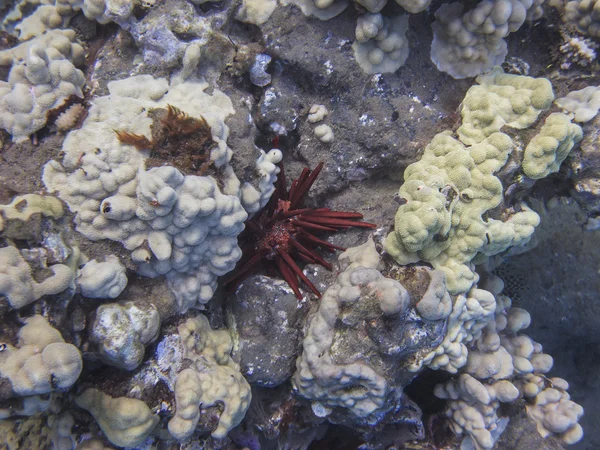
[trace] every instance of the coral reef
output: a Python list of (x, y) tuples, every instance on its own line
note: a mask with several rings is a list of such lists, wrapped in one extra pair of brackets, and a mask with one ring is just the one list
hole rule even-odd
[(297, 449), (364, 450), (415, 449), (559, 450), (570, 444), (576, 450), (600, 447), (597, 380), (600, 213), (600, 118), (598, 114), (598, 1), (488, 0), (479, 1), (379, 0), (243, 0), (235, 3), (194, 0), (19, 0), (0, 3), (0, 449)]
[(19, 45), (12, 49), (0, 52), (0, 66), (12, 66), (7, 81), (0, 81), (0, 127), (9, 132), (15, 141), (25, 140), (32, 134), (44, 127), (47, 113), (60, 106), (69, 97), (73, 95), (83, 97), (84, 74), (76, 67), (83, 63), (84, 49), (77, 43), (74, 30), (54, 30), (48, 33)]
[[(303, 344), (303, 352), (297, 363), (297, 371), (292, 379), (295, 388), (302, 396), (312, 400), (312, 408), (316, 415), (324, 417), (334, 414), (333, 423), (340, 420), (336, 415), (346, 414), (363, 425), (379, 423), (394, 405), (405, 383), (413, 377), (406, 369), (406, 360), (427, 349), (441, 336), (444, 320), (452, 310), (451, 300), (445, 289), (444, 276), (439, 272), (424, 271), (414, 276), (427, 286), (422, 298), (416, 298), (399, 281), (385, 277), (377, 269), (381, 260), (371, 240), (361, 246), (350, 249), (339, 256), (341, 272), (336, 281), (323, 295), (317, 312), (310, 322)], [(355, 353), (356, 347), (361, 349), (360, 355)]]
[[(569, 400), (568, 383), (559, 378), (546, 379), (545, 374), (551, 370), (553, 363), (552, 357), (542, 352), (542, 346), (527, 336), (518, 333), (529, 326), (531, 321), (529, 313), (523, 309), (511, 307), (511, 299), (501, 295), (503, 284), (501, 280), (492, 276), (483, 283), (495, 297), (496, 313), (494, 320), (489, 322), (476, 342), (476, 348), (469, 351), (464, 371), (458, 378), (436, 387), (435, 396), (450, 400), (447, 414), (457, 434), (466, 434), (476, 448), (491, 449), (508, 422), (498, 416), (499, 402), (507, 403), (513, 402), (523, 395), (534, 400), (533, 404), (527, 404), (527, 412), (536, 422), (541, 436), (546, 437), (553, 433), (567, 444), (577, 443), (583, 435), (578, 421), (584, 413), (582, 407)], [(543, 389), (547, 380), (557, 388)]]
[(577, 125), (571, 123), (570, 119), (564, 114), (556, 113), (548, 116), (539, 134), (532, 139), (524, 150), (523, 165), (523, 171), (529, 178), (536, 179), (544, 178), (551, 173), (558, 171), (562, 163), (566, 158), (574, 145), (582, 139), (583, 135), (581, 128)]
[(572, 1), (568, 1), (565, 5), (563, 18), (564, 22), (568, 23), (576, 27), (577, 30), (583, 34), (594, 37), (600, 37), (600, 18), (598, 15), (598, 5), (597, 0), (574, 0)]
[(224, 405), (216, 427), (211, 434), (218, 439), (223, 437), (242, 420), (249, 405), (251, 397), (250, 387), (239, 371), (239, 367), (230, 357), (232, 346), (227, 330), (212, 331), (206, 317), (201, 315), (187, 321), (178, 328), (184, 348), (184, 357), (192, 362), (191, 366), (181, 371), (175, 381), (176, 412), (174, 417), (169, 422), (169, 430), (173, 436), (179, 440), (184, 440), (193, 434), (200, 418), (199, 406), (208, 407), (218, 404)]
[(154, 416), (143, 401), (123, 397), (113, 398), (96, 389), (87, 389), (75, 399), (76, 405), (90, 412), (110, 442), (120, 447), (133, 447), (141, 444), (157, 424), (158, 418)]
[(588, 122), (596, 116), (600, 107), (600, 87), (596, 86), (589, 86), (581, 90), (569, 92), (566, 96), (555, 100), (556, 105), (560, 107), (564, 112), (573, 114), (573, 119), (577, 122)]
[[(167, 273), (182, 313), (197, 303), (206, 303), (214, 293), (217, 277), (231, 270), (241, 255), (236, 238), (241, 231), (248, 212), (256, 212), (264, 202), (260, 192), (247, 183), (242, 186), (229, 164), (232, 153), (225, 141), (228, 131), (222, 120), (232, 112), (231, 101), (217, 90), (210, 96), (204, 93), (206, 83), (188, 82), (170, 87), (166, 80), (142, 76), (109, 83), (112, 96), (96, 98), (82, 127), (69, 134), (63, 146), (62, 162), (52, 161), (45, 166), (44, 181), (50, 191), (55, 192), (76, 212), (77, 230), (92, 240), (111, 239), (120, 242), (131, 251), (139, 273), (153, 278)], [(141, 170), (148, 159), (151, 167), (174, 153), (180, 158), (176, 166), (190, 170), (200, 169), (200, 162), (208, 158), (216, 169), (215, 176), (185, 175), (174, 166), (160, 166)], [(206, 132), (211, 132), (209, 157), (197, 153), (199, 147), (205, 148)], [(268, 182), (260, 188), (269, 191), (270, 170), (274, 171), (272, 164), (263, 175)], [(141, 142), (147, 142), (146, 148), (161, 147), (146, 154), (137, 149)], [(197, 143), (186, 147), (179, 143), (182, 135)], [(186, 105), (181, 107), (204, 118), (195, 120), (176, 105)], [(257, 163), (265, 170), (262, 156)], [(151, 131), (153, 144), (147, 136)]]
[[(74, 345), (66, 343), (59, 332), (54, 328), (39, 314), (27, 319), (25, 325), (18, 331), (18, 341), (15, 347), (6, 345), (0, 356), (0, 375), (3, 387), (2, 394), (2, 401), (15, 397), (30, 397), (42, 394), (46, 394), (56, 390), (68, 390), (78, 378), (82, 370), (82, 361), (80, 352)], [(2, 408), (0, 412), (0, 417), (10, 416), (11, 412), (19, 414), (18, 410), (13, 411)]]
[[(462, 106), (462, 124), (457, 130), (458, 140), (449, 132), (438, 134), (426, 148), (421, 160), (408, 166), (404, 174), (405, 182), (397, 194), (406, 202), (397, 210), (395, 231), (386, 238), (386, 249), (401, 265), (425, 260), (446, 273), (449, 291), (454, 294), (466, 293), (477, 281), (477, 276), (470, 264), (477, 254), (492, 256), (526, 244), (540, 218), (523, 203), (516, 209), (505, 211), (503, 221), (490, 217), (488, 212), (501, 204), (503, 199), (503, 185), (494, 174), (505, 165), (515, 144), (507, 134), (500, 132), (503, 126), (523, 129), (533, 124), (542, 110), (549, 107), (553, 98), (552, 90), (547, 80), (494, 72), (477, 78), (482, 85), (473, 87), (468, 91)], [(557, 170), (575, 144), (582, 138), (582, 129), (563, 114), (556, 113), (549, 116), (538, 135), (534, 136), (525, 148), (520, 164), (525, 175), (532, 179), (540, 179)]]
[(53, 274), (40, 283), (36, 282), (31, 273), (31, 268), (23, 258), (16, 248), (10, 246), (0, 249), (0, 264), (2, 268), (0, 274), (0, 294), (4, 295), (13, 308), (21, 308), (31, 303), (45, 295), (57, 294), (67, 289), (74, 281), (75, 275), (69, 266), (62, 264), (56, 264), (49, 267)]
[(473, 9), (466, 11), (463, 3), (455, 2), (444, 5), (437, 10), (435, 14), (437, 20), (433, 23), (434, 37), (431, 49), (431, 58), (439, 70), (446, 72), (455, 78), (464, 78), (474, 76), (486, 71), (503, 62), (508, 52), (506, 43), (504, 39), (509, 33), (517, 31), (527, 19), (532, 20), (538, 18), (540, 14), (536, 9), (537, 5), (532, 1), (508, 0), (482, 1)]
[(404, 15), (390, 18), (384, 17), (379, 13), (369, 13), (358, 18), (356, 32), (356, 41), (353, 45), (354, 55), (357, 62), (364, 71), (369, 74), (395, 72), (404, 64), (408, 56), (409, 50), (408, 42), (405, 35), (408, 28), (408, 17)]

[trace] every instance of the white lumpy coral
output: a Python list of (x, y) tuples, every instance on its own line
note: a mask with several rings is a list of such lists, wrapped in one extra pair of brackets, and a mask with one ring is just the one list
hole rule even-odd
[[(304, 15), (309, 16), (314, 16), (321, 20), (328, 20), (340, 14), (348, 6), (349, 2), (348, 0), (281, 0), (281, 4), (284, 5), (293, 4), (300, 8)], [(370, 0), (368, 3), (372, 3)]]
[(121, 304), (117, 303), (101, 305), (96, 312), (96, 318), (93, 324), (91, 338), (98, 346), (103, 359), (108, 363), (129, 370), (133, 370), (140, 364), (143, 358), (146, 345), (156, 340), (160, 329), (160, 319), (158, 311), (154, 305), (143, 302), (139, 304), (129, 301)]
[[(460, 359), (461, 365), (454, 365), (452, 373), (464, 365), (463, 372), (457, 378), (436, 386), (434, 393), (437, 397), (448, 400), (447, 416), (456, 435), (465, 435), (462, 446), (466, 448), (492, 449), (508, 421), (498, 416), (499, 402), (511, 402), (524, 395), (533, 401), (527, 402), (527, 412), (537, 425), (538, 432), (544, 437), (554, 434), (568, 444), (572, 444), (582, 439), (583, 433), (578, 421), (583, 414), (583, 409), (571, 400), (567, 392), (568, 384), (560, 378), (548, 378), (544, 375), (552, 369), (553, 357), (544, 353), (541, 345), (520, 332), (530, 326), (531, 318), (527, 311), (511, 306), (511, 299), (501, 294), (504, 285), (500, 278), (488, 274), (482, 285), (483, 289), (476, 289), (491, 299), (490, 305), (495, 307), (493, 314), (487, 316), (487, 321), (479, 321), (476, 325), (478, 331), (468, 350), (463, 346), (465, 358)], [(460, 335), (473, 336), (463, 325)], [(453, 333), (454, 324), (449, 322), (448, 334)], [(461, 297), (459, 296), (455, 305), (455, 310)]]
[(115, 255), (109, 255), (102, 263), (95, 260), (89, 261), (78, 271), (76, 284), (83, 296), (91, 298), (117, 298), (127, 285), (126, 269)]
[(451, 419), (452, 430), (459, 435), (466, 434), (468, 440), (472, 442), (470, 447), (463, 440), (463, 448), (492, 449), (500, 434), (492, 431), (498, 429), (501, 423), (497, 413), (499, 402), (509, 402), (515, 400), (520, 393), (510, 382), (505, 380), (497, 381), (490, 385), (483, 384), (473, 377), (466, 373), (461, 375), (455, 380), (436, 386), (434, 392), (437, 397), (448, 400), (449, 408), (447, 414)]
[(405, 62), (409, 53), (408, 41), (406, 37), (408, 26), (408, 16), (404, 15), (386, 18), (379, 13), (368, 13), (358, 18), (355, 34), (357, 39), (352, 46), (355, 58), (362, 70), (369, 74), (382, 73), (392, 73), (398, 70)]
[(527, 412), (536, 422), (538, 432), (544, 437), (551, 435), (557, 435), (566, 445), (571, 445), (576, 443), (583, 438), (583, 430), (578, 421), (583, 415), (583, 408), (579, 405), (571, 400), (569, 395), (566, 391), (568, 388), (568, 383), (564, 380), (560, 378), (551, 378), (552, 387), (546, 387), (538, 393), (533, 404), (527, 406)]
[(564, 22), (574, 26), (580, 32), (586, 35), (598, 38), (600, 37), (600, 0), (574, 0), (566, 2), (562, 18)]
[[(260, 192), (245, 183), (242, 188), (229, 163), (233, 151), (225, 143), (229, 131), (223, 120), (234, 112), (230, 99), (217, 89), (210, 95), (205, 93), (206, 83), (191, 81), (172, 86), (165, 80), (145, 75), (109, 83), (110, 95), (95, 99), (82, 128), (70, 133), (64, 141), (61, 161), (51, 161), (45, 166), (43, 178), (48, 189), (58, 194), (76, 214), (75, 221), (77, 230), (92, 240), (109, 239), (120, 242), (131, 251), (139, 273), (151, 277), (166, 275), (178, 302), (180, 312), (209, 301), (215, 291), (217, 277), (231, 271), (242, 254), (236, 242), (249, 212), (257, 211), (268, 200), (277, 171), (278, 152), (273, 152), (256, 162), (262, 175)], [(146, 154), (120, 141), (115, 130), (151, 137), (148, 111), (173, 105), (192, 117), (203, 117), (211, 128), (214, 145), (210, 152), (211, 163), (218, 169), (219, 182), (212, 176), (185, 175), (171, 165), (145, 169)]]
[(324, 124), (318, 125), (320, 126), (315, 127), (314, 132), (315, 136), (322, 142), (326, 143), (330, 143), (333, 142), (334, 138), (334, 134), (332, 128), (328, 125)]
[(132, 0), (21, 0), (16, 2), (13, 8), (6, 16), (3, 22), (4, 28), (17, 30), (20, 40), (26, 40), (53, 30), (67, 26), (71, 18), (81, 11), (89, 19), (104, 24), (114, 21), (118, 23), (124, 23), (132, 14), (136, 2)]
[(329, 113), (325, 105), (314, 104), (310, 108), (308, 116), (308, 121), (311, 123), (315, 123), (323, 120)]
[(458, 79), (475, 76), (503, 62), (507, 54), (507, 45), (503, 38), (516, 31), (522, 26), (526, 19), (537, 19), (541, 13), (539, 5), (532, 0), (486, 0), (481, 2), (473, 9), (465, 12), (463, 3), (458, 2), (442, 5), (435, 13), (436, 20), (433, 24), (434, 38), (431, 49), (431, 58), (439, 70), (443, 71)]
[(363, 302), (364, 298), (372, 296), (377, 299), (381, 312), (385, 315), (403, 314), (410, 307), (410, 299), (407, 290), (397, 281), (383, 276), (377, 269), (379, 258), (372, 241), (357, 248), (352, 248), (340, 255), (340, 266), (345, 269), (338, 277), (335, 283), (324, 292), (317, 313), (312, 320), (303, 343), (303, 352), (297, 363), (297, 371), (291, 381), (300, 394), (313, 402), (313, 410), (319, 411), (337, 407), (346, 408), (359, 417), (365, 417), (382, 407), (391, 388), (386, 379), (363, 361), (346, 364), (337, 363), (331, 353), (336, 333), (335, 323), (339, 320), (341, 309), (353, 304)]
[(158, 423), (159, 419), (142, 400), (124, 397), (114, 398), (94, 388), (88, 388), (80, 395), (75, 398), (76, 405), (90, 412), (107, 438), (112, 444), (122, 447), (137, 447), (142, 444)]
[(556, 105), (560, 107), (565, 112), (573, 116), (575, 121), (582, 123), (588, 122), (596, 116), (600, 107), (600, 86), (589, 86), (580, 90), (570, 92), (564, 97), (559, 98), (555, 100)]
[(410, 13), (415, 14), (425, 10), (430, 6), (431, 0), (396, 0), (396, 4), (397, 3)]
[(22, 141), (45, 126), (47, 112), (60, 106), (71, 95), (82, 97), (82, 88), (85, 81), (83, 73), (75, 67), (82, 63), (84, 58), (83, 48), (76, 42), (74, 30), (54, 30), (14, 48), (0, 52), (0, 65), (7, 66), (13, 64), (7, 81), (0, 81), (0, 127), (12, 135), (14, 141)]
[(417, 371), (424, 365), (433, 369), (442, 369), (451, 373), (455, 373), (467, 363), (468, 350), (467, 345), (479, 337), (483, 329), (490, 321), (494, 320), (494, 315), (496, 308), (496, 302), (493, 295), (485, 290), (473, 288), (465, 295), (458, 295), (454, 302), (453, 308), (448, 319), (447, 331), (443, 341), (438, 347), (412, 366), (411, 370)]
[(433, 321), (447, 318), (452, 310), (452, 300), (446, 288), (444, 272), (439, 270), (431, 270), (429, 273), (430, 279), (430, 283), (423, 297), (417, 302), (416, 309), (420, 316), (427, 320)]
[(70, 3), (74, 10), (82, 10), (85, 15), (88, 19), (95, 20), (100, 23), (104, 24), (112, 21), (119, 22), (129, 18), (133, 12), (135, 4), (133, 0), (57, 0), (57, 2), (66, 3)]
[(178, 440), (184, 440), (193, 434), (200, 418), (200, 404), (204, 408), (218, 404), (224, 405), (216, 429), (211, 433), (214, 438), (220, 439), (225, 437), (229, 431), (241, 422), (250, 404), (251, 396), (250, 387), (240, 372), (239, 365), (231, 359), (232, 341), (227, 330), (212, 330), (206, 317), (201, 315), (194, 318), (189, 319), (178, 327), (180, 338), (184, 348), (184, 356), (190, 363), (190, 367), (183, 370), (176, 376), (174, 392), (176, 403), (176, 410), (174, 416), (168, 423), (169, 432)]
[(80, 352), (74, 345), (66, 343), (58, 330), (50, 326), (43, 316), (37, 315), (26, 320), (26, 324), (19, 330), (17, 347), (6, 345), (5, 351), (0, 352), (0, 379), (5, 378), (10, 382), (10, 386), (16, 395), (23, 396), (30, 396), (49, 393), (55, 390), (65, 390), (71, 387), (79, 377), (82, 369), (82, 361)]
[(281, 169), (276, 165), (281, 161), (283, 156), (281, 151), (277, 149), (273, 149), (266, 153), (261, 150), (261, 153), (256, 162), (256, 166), (260, 176), (259, 182), (260, 198), (259, 202), (260, 208), (265, 206), (273, 193), (275, 189), (274, 184)]
[(30, 267), (20, 253), (15, 247), (10, 246), (8, 247), (0, 248), (0, 295), (4, 295), (11, 307), (18, 309), (23, 307), (39, 299), (43, 296), (57, 294), (70, 287), (74, 280), (75, 275), (74, 271), (67, 265), (63, 264), (54, 264), (48, 268), (53, 274), (38, 283), (34, 278)]

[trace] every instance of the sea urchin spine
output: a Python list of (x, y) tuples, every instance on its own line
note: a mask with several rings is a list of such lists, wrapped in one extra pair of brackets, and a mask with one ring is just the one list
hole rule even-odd
[(301, 280), (318, 298), (322, 295), (306, 276), (293, 258), (295, 256), (307, 263), (320, 265), (331, 271), (332, 267), (315, 249), (319, 247), (332, 251), (345, 249), (321, 239), (314, 234), (318, 232), (335, 232), (352, 227), (376, 228), (375, 224), (357, 221), (364, 216), (356, 212), (333, 211), (328, 208), (299, 208), (323, 167), (323, 161), (313, 170), (305, 168), (297, 179), (293, 181), (288, 192), (283, 168), (282, 166), (277, 182), (276, 189), (268, 205), (256, 216), (246, 222), (246, 229), (240, 238), (244, 255), (234, 271), (225, 281), (225, 285), (237, 285), (261, 262), (271, 262), (291, 288), (298, 299), (303, 299), (299, 287)]

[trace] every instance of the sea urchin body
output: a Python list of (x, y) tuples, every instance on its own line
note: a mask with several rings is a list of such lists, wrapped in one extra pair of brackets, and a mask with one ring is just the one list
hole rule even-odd
[(344, 249), (319, 238), (315, 234), (321, 232), (335, 232), (352, 227), (376, 228), (375, 224), (357, 221), (363, 217), (360, 213), (353, 212), (333, 211), (327, 208), (300, 208), (307, 194), (323, 167), (322, 161), (314, 170), (305, 168), (297, 179), (293, 181), (288, 192), (283, 167), (277, 182), (276, 189), (268, 205), (256, 216), (246, 222), (246, 229), (240, 238), (244, 256), (225, 283), (229, 285), (238, 284), (258, 265), (265, 262), (273, 264), (291, 288), (298, 299), (302, 298), (299, 287), (301, 280), (317, 297), (322, 296), (318, 290), (305, 275), (294, 259), (295, 256), (307, 263), (318, 264), (330, 270), (331, 266), (317, 251), (318, 246), (331, 251)]

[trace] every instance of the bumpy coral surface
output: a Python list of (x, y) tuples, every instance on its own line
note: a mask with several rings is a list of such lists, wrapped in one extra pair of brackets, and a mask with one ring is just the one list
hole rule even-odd
[(169, 421), (169, 430), (173, 436), (179, 440), (185, 440), (194, 432), (200, 417), (199, 406), (208, 407), (218, 403), (224, 406), (217, 425), (212, 434), (215, 438), (224, 438), (231, 429), (238, 425), (243, 418), (249, 406), (251, 397), (250, 387), (239, 371), (239, 366), (230, 357), (232, 342), (227, 330), (212, 330), (205, 316), (201, 315), (187, 321), (178, 328), (184, 345), (184, 356), (192, 362), (191, 367), (183, 370), (178, 374), (175, 383), (175, 395), (177, 407), (174, 417)]
[(573, 0), (567, 2), (564, 8), (563, 21), (576, 27), (581, 33), (594, 37), (600, 37), (600, 7), (597, 0)]
[[(485, 327), (468, 353), (466, 364), (458, 378), (437, 386), (434, 394), (440, 398), (450, 399), (446, 413), (455, 432), (466, 435), (465, 440), (475, 444), (475, 448), (492, 449), (507, 424), (506, 418), (499, 418), (499, 402), (508, 403), (513, 402), (523, 395), (534, 399), (536, 403), (527, 405), (528, 414), (536, 421), (538, 430), (543, 437), (554, 434), (570, 445), (582, 439), (582, 430), (578, 422), (583, 412), (582, 407), (571, 401), (566, 391), (569, 385), (560, 378), (548, 379), (545, 374), (553, 368), (553, 358), (543, 352), (542, 346), (521, 332), (531, 324), (531, 317), (527, 311), (511, 306), (511, 299), (502, 294), (503, 282), (498, 277), (488, 276), (482, 286), (491, 290), (482, 292), (489, 294), (495, 308), (495, 314)], [(546, 389), (546, 383), (555, 384), (555, 388)]]
[(353, 45), (354, 54), (357, 62), (366, 73), (392, 73), (398, 70), (405, 62), (408, 56), (409, 50), (408, 42), (406, 38), (406, 32), (408, 28), (408, 16), (404, 15), (390, 18), (384, 17), (379, 13), (375, 14), (366, 14), (358, 19), (356, 31), (356, 41)]
[(482, 216), (501, 202), (503, 190), (500, 180), (493, 175), (506, 161), (512, 149), (512, 143), (506, 134), (494, 133), (480, 143), (467, 147), (447, 133), (437, 135), (426, 148), (421, 160), (409, 166), (405, 172), (405, 184), (400, 188), (399, 195), (408, 202), (397, 210), (395, 231), (386, 238), (386, 250), (402, 265), (424, 260), (431, 262), (435, 268), (445, 271), (449, 291), (454, 294), (468, 291), (478, 279), (469, 264), (478, 252), (493, 254), (503, 251), (512, 245), (520, 245), (528, 240), (539, 220), (534, 212), (525, 210), (517, 213), (525, 220), (515, 220), (516, 227), (493, 219), (483, 221)]
[(56, 30), (24, 43), (13, 49), (0, 52), (0, 66), (12, 65), (8, 80), (0, 82), (0, 127), (9, 132), (15, 141), (22, 141), (46, 125), (46, 114), (51, 110), (60, 106), (71, 95), (83, 97), (84, 74), (75, 67), (82, 64), (84, 56), (83, 48), (76, 41), (74, 30)]
[(508, 52), (506, 43), (504, 39), (509, 33), (517, 31), (529, 16), (533, 16), (535, 12), (529, 10), (535, 7), (533, 1), (508, 0), (482, 1), (471, 10), (465, 11), (464, 3), (456, 2), (444, 5), (437, 10), (435, 14), (436, 20), (433, 25), (434, 33), (434, 38), (431, 49), (431, 58), (439, 70), (446, 72), (455, 78), (462, 78), (471, 77), (482, 73), (503, 62)]
[(68, 288), (73, 282), (75, 278), (75, 274), (69, 266), (64, 264), (55, 264), (50, 267), (52, 274), (40, 283), (35, 280), (30, 267), (16, 248), (11, 246), (0, 248), (0, 293), (6, 297), (10, 305), (14, 308), (21, 308), (31, 303), (45, 295), (57, 294)]
[[(50, 393), (55, 390), (66, 390), (72, 386), (80, 375), (82, 368), (82, 361), (80, 352), (74, 345), (66, 343), (58, 330), (50, 326), (46, 320), (40, 315), (35, 315), (27, 320), (25, 325), (19, 330), (17, 346), (5, 345), (0, 355), (0, 380), (7, 380), (10, 385), (8, 398), (15, 396), (31, 396)], [(2, 400), (6, 400), (6, 389), (2, 396)], [(0, 408), (0, 417), (3, 415)]]
[[(219, 449), (421, 449), (554, 450), (583, 440), (582, 447), (598, 448), (595, 381), (597, 256), (593, 252), (600, 225), (600, 158), (596, 92), (598, 1), (468, 0), (245, 0), (230, 2), (195, 0), (0, 0), (0, 215), (0, 449), (104, 450), (120, 448)], [(572, 191), (585, 209), (560, 209), (561, 222), (542, 214), (547, 199)], [(301, 176), (287, 186), (282, 163)], [(347, 248), (335, 264), (322, 253)], [(260, 263), (267, 273), (245, 278)], [(497, 275), (507, 273), (507, 287)]]
[[(64, 143), (61, 162), (52, 160), (45, 168), (44, 179), (49, 189), (56, 192), (76, 213), (77, 230), (92, 240), (109, 239), (120, 242), (131, 252), (139, 273), (152, 277), (167, 274), (182, 312), (197, 304), (207, 303), (215, 292), (217, 277), (231, 270), (242, 255), (236, 241), (249, 211), (256, 211), (264, 201), (259, 191), (249, 185), (242, 186), (228, 163), (233, 152), (225, 142), (229, 131), (222, 120), (233, 111), (230, 99), (216, 90), (211, 96), (204, 93), (205, 83), (189, 82), (169, 87), (166, 80), (142, 76), (110, 83), (111, 95), (96, 99), (82, 128), (69, 134)], [(194, 155), (199, 157), (198, 169), (207, 156), (196, 153), (198, 149), (180, 145), (159, 135), (171, 126), (176, 134), (189, 125), (193, 133), (199, 131), (193, 117), (202, 117), (203, 133), (210, 132), (210, 160), (216, 169), (214, 176), (185, 175), (173, 166), (146, 168), (146, 159), (168, 156), (174, 150), (164, 148), (168, 144), (181, 152), (187, 168), (194, 168)], [(135, 147), (145, 140), (149, 149), (159, 144), (164, 154), (154, 149), (149, 155)], [(272, 163), (263, 175), (267, 181), (260, 188), (272, 190), (269, 170), (276, 170)], [(166, 116), (158, 125), (151, 116), (150, 109), (156, 115)], [(265, 166), (260, 158), (259, 167)], [(189, 157), (184, 154), (193, 151)]]
[(117, 298), (125, 288), (127, 284), (127, 278), (125, 268), (116, 256), (109, 254), (102, 263), (94, 260), (88, 262), (78, 271), (77, 278), (77, 284), (78, 288), (84, 296), (91, 298)]
[(556, 99), (555, 103), (565, 112), (574, 115), (574, 120), (577, 122), (589, 122), (596, 116), (600, 107), (600, 86), (589, 86), (585, 88), (577, 91), (570, 92), (564, 97)]
[(479, 76), (476, 80), (478, 84), (471, 87), (467, 92), (461, 108), (462, 123), (456, 132), (463, 143), (470, 145), (480, 142), (493, 133), (499, 131), (505, 126), (510, 128), (521, 129), (528, 128), (535, 122), (542, 111), (551, 107), (554, 95), (551, 83), (547, 79), (507, 74), (496, 68), (487, 74)]
[(574, 145), (582, 139), (583, 135), (582, 128), (575, 124), (572, 124), (570, 119), (565, 114), (556, 113), (549, 115), (538, 135), (533, 138), (524, 150), (523, 166), (523, 170), (526, 175), (533, 179), (539, 179), (559, 170), (561, 164), (566, 158)]
[[(514, 150), (515, 142), (506, 134), (499, 131), (505, 126), (522, 130), (532, 125), (543, 110), (549, 108), (554, 97), (549, 80), (504, 74), (497, 69), (478, 78), (480, 85), (469, 88), (462, 107), (462, 125), (457, 129), (458, 141), (448, 132), (438, 134), (425, 149), (420, 161), (409, 166), (404, 173), (405, 182), (399, 190), (399, 195), (404, 201), (396, 214), (395, 229), (386, 240), (386, 249), (401, 265), (426, 260), (446, 273), (449, 291), (454, 294), (466, 293), (478, 280), (471, 261), (478, 253), (490, 256), (504, 252), (510, 248), (526, 245), (539, 221), (539, 217), (524, 204), (505, 212), (501, 221), (486, 214), (500, 205), (503, 200), (503, 186), (495, 173), (503, 167)], [(523, 172), (530, 178), (540, 179), (557, 170), (572, 148), (582, 138), (580, 126), (573, 124), (565, 114), (551, 114), (537, 136), (526, 146), (521, 164)]]
[[(399, 281), (384, 276), (377, 269), (381, 261), (372, 240), (360, 246), (351, 249), (339, 256), (342, 270), (335, 283), (323, 294), (317, 313), (311, 321), (303, 346), (303, 352), (297, 363), (297, 371), (293, 378), (293, 384), (299, 394), (311, 400), (316, 415), (328, 416), (336, 409), (346, 409), (356, 418), (364, 418), (378, 422), (374, 417), (383, 416), (390, 407), (389, 400), (395, 396), (390, 393), (402, 389), (402, 384), (412, 377), (406, 369), (405, 361), (431, 346), (439, 331), (434, 324), (437, 320), (442, 324), (452, 309), (451, 300), (445, 289), (443, 273), (434, 271), (424, 276), (429, 279), (427, 290), (420, 299), (415, 299)], [(430, 326), (419, 326), (421, 320), (432, 321)], [(354, 348), (362, 348), (360, 354), (355, 353)], [(416, 311), (412, 307), (416, 302)]]
[(113, 398), (96, 389), (88, 388), (74, 400), (79, 407), (90, 412), (110, 442), (120, 447), (134, 447), (140, 445), (158, 423), (158, 417), (152, 414), (147, 405), (142, 401), (125, 397)]

